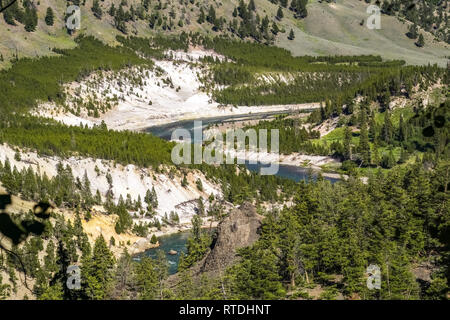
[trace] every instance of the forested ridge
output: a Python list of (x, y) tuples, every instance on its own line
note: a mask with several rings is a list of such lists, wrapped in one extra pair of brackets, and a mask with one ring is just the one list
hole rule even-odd
[[(278, 34), (287, 32), (279, 24), (284, 16), (283, 12), (291, 11), (296, 19), (304, 19), (307, 15), (306, 0), (282, 1), (276, 13), (268, 14), (265, 9), (260, 9), (259, 4), (253, 0), (246, 1), (240, 0), (237, 4), (232, 6), (228, 15), (222, 15), (215, 11), (222, 10), (223, 4), (212, 1), (203, 2), (194, 0), (186, 1), (159, 1), (152, 0), (136, 1), (116, 1), (106, 4), (101, 1), (94, 0), (91, 5), (84, 1), (70, 0), (70, 4), (87, 8), (89, 13), (99, 20), (111, 21), (113, 27), (125, 35), (136, 33), (133, 22), (144, 22), (147, 28), (156, 32), (184, 31), (194, 24), (200, 29), (205, 29), (214, 33), (231, 35), (244, 39), (249, 39), (272, 44)], [(22, 2), (16, 2), (3, 13), (3, 18), (8, 25), (14, 26), (22, 24), (27, 32), (35, 32), (38, 23), (44, 23), (48, 26), (54, 26), (55, 6), (48, 6), (42, 22), (37, 17), (37, 7), (41, 4), (27, 0)], [(278, 1), (269, 1), (277, 5)], [(68, 16), (64, 16), (64, 21), (67, 21)], [(67, 30), (69, 34), (74, 30)]]
[[(212, 89), (213, 95), (219, 102), (237, 105), (287, 104), (320, 101), (331, 99), (336, 106), (334, 113), (340, 114), (340, 106), (357, 95), (368, 96), (370, 100), (378, 99), (388, 91), (390, 95), (398, 94), (405, 87), (407, 91), (420, 82), (423, 76), (428, 82), (445, 76), (445, 69), (434, 66), (404, 66), (404, 61), (382, 61), (379, 56), (367, 56), (303, 57), (293, 57), (289, 51), (280, 48), (222, 38), (216, 38), (211, 40), (205, 39), (204, 45), (232, 59), (236, 63), (219, 62), (206, 58), (214, 66), (209, 79), (220, 85), (228, 85), (224, 88)], [(262, 74), (275, 77), (272, 82), (261, 78)]]
[[(292, 295), (308, 297), (304, 290), (313, 282), (322, 284), (325, 288), (323, 298), (334, 298), (340, 293), (348, 297), (356, 297), (368, 299), (385, 299), (444, 298), (448, 288), (445, 284), (449, 277), (448, 262), (448, 232), (449, 220), (447, 187), (448, 183), (448, 163), (438, 162), (433, 171), (426, 171), (419, 162), (406, 169), (393, 170), (388, 174), (379, 173), (369, 179), (367, 186), (354, 179), (332, 185), (327, 182), (310, 183), (299, 187), (294, 207), (270, 214), (266, 217), (261, 240), (251, 248), (242, 251), (243, 261), (230, 270), (236, 280), (238, 297), (267, 298), (282, 297), (290, 290)], [(426, 260), (437, 263), (431, 284), (417, 283), (412, 275), (412, 266)], [(382, 289), (376, 292), (367, 290), (363, 276), (364, 270), (371, 262), (379, 265), (382, 272)], [(433, 255), (439, 251), (442, 255)], [(337, 275), (343, 275), (339, 281)]]
[[(216, 33), (227, 34), (262, 42), (273, 42), (277, 35), (286, 32), (281, 24), (284, 17), (290, 11), (295, 19), (303, 19), (308, 16), (307, 0), (266, 0), (279, 7), (271, 14), (267, 14), (265, 10), (260, 8), (260, 4), (253, 0), (247, 1), (241, 0), (236, 5), (228, 6), (229, 15), (220, 15), (216, 12), (224, 5), (215, 2), (187, 1), (168, 2), (145, 0), (140, 2), (128, 1), (113, 2), (108, 4), (95, 0), (90, 4), (77, 0), (71, 0), (70, 4), (86, 7), (97, 20), (110, 20), (115, 28), (124, 34), (131, 34), (134, 30), (131, 24), (138, 21), (145, 22), (149, 29), (156, 31), (171, 31), (184, 30), (195, 23), (200, 28), (205, 28)], [(449, 37), (447, 20), (448, 16), (448, 2), (441, 0), (433, 0), (416, 2), (411, 0), (365, 0), (365, 3), (377, 5), (383, 14), (399, 17), (412, 23), (407, 36), (414, 39), (418, 37), (418, 26), (429, 32), (433, 33), (438, 40), (449, 42)], [(3, 12), (3, 19), (9, 25), (13, 26), (21, 24), (27, 32), (35, 32), (37, 25), (43, 22), (48, 26), (54, 26), (56, 8), (51, 6), (46, 8), (44, 17), (38, 20), (37, 7), (41, 4), (27, 0), (22, 2), (16, 2)], [(322, 6), (333, 1), (326, 0)]]
[(81, 126), (67, 126), (52, 120), (34, 117), (10, 116), (9, 121), (0, 125), (0, 142), (7, 142), (16, 146), (33, 149), (44, 155), (68, 157), (73, 155), (113, 160), (126, 165), (130, 163), (146, 167), (152, 166), (156, 167), (161, 164), (168, 164), (170, 160), (170, 153), (174, 144), (145, 133), (137, 133), (126, 131), (120, 132), (108, 129), (101, 125), (91, 129)]
[(47, 101), (63, 101), (62, 84), (72, 81), (79, 80), (96, 70), (118, 70), (127, 66), (139, 64), (151, 64), (151, 62), (141, 59), (132, 50), (123, 47), (115, 48), (106, 45), (92, 37), (78, 37), (78, 47), (69, 50), (53, 49), (59, 56), (35, 58), (19, 58), (9, 70), (0, 70), (0, 82), (2, 89), (0, 93), (0, 106), (3, 116), (9, 112), (27, 111), (40, 102)]
[[(203, 277), (194, 281), (188, 267), (203, 257), (212, 239), (211, 234), (198, 228), (202, 215), (196, 215), (187, 256), (182, 257), (180, 282), (177, 286), (166, 287), (167, 265), (162, 254), (156, 261), (151, 259), (134, 262), (126, 251), (119, 260), (113, 258), (105, 239), (99, 237), (92, 249), (82, 228), (80, 215), (71, 224), (59, 217), (47, 224), (43, 237), (31, 237), (16, 252), (25, 261), (19, 262), (15, 256), (0, 255), (0, 265), (9, 275), (15, 285), (20, 285), (16, 272), (23, 272), (22, 262), (28, 273), (36, 282), (30, 292), (40, 299), (232, 299), (280, 299), (313, 298), (311, 289), (321, 286), (319, 299), (335, 299), (340, 296), (349, 299), (445, 299), (448, 291), (449, 266), (448, 259), (449, 210), (448, 203), (448, 163), (441, 158), (430, 171), (419, 161), (406, 168), (397, 168), (387, 173), (379, 172), (370, 176), (367, 185), (354, 178), (332, 184), (319, 178), (317, 182), (295, 184), (294, 206), (280, 210), (262, 211), (265, 215), (260, 240), (251, 247), (240, 250), (241, 260), (218, 278)], [(77, 261), (82, 268), (82, 291), (65, 290), (64, 284), (67, 276), (64, 268)], [(365, 271), (369, 264), (379, 265), (382, 275), (381, 290), (367, 290)], [(415, 276), (416, 268), (428, 266), (430, 280)], [(13, 288), (2, 286), (2, 295), (6, 295)], [(23, 214), (14, 216), (18, 222), (28, 216)], [(40, 259), (39, 252), (46, 252)], [(109, 246), (116, 244), (111, 239)]]

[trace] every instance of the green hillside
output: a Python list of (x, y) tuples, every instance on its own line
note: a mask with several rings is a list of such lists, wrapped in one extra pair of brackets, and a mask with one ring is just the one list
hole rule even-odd
[[(346, 1), (338, 0), (336, 4), (311, 0), (307, 5), (307, 16), (303, 18), (298, 17), (298, 13), (294, 12), (289, 1), (267, 0), (255, 1), (255, 10), (249, 10), (248, 23), (242, 30), (243, 17), (239, 8), (242, 3), (248, 6), (249, 1), (229, 0), (220, 1), (202, 0), (177, 1), (173, 0), (106, 0), (102, 1), (88, 0), (74, 0), (69, 2), (62, 0), (19, 1), (18, 9), (24, 12), (26, 7), (37, 10), (37, 24), (34, 31), (25, 31), (25, 24), (20, 17), (8, 24), (4, 12), (0, 20), (0, 68), (9, 66), (15, 54), (19, 56), (39, 56), (52, 54), (51, 47), (70, 48), (75, 46), (74, 38), (81, 33), (94, 36), (109, 44), (116, 44), (116, 36), (120, 34), (143, 36), (159, 33), (197, 32), (213, 35), (222, 34), (265, 43), (272, 43), (292, 51), (293, 55), (349, 55), (374, 54), (389, 59), (402, 59), (411, 64), (437, 63), (444, 67), (449, 55), (449, 45), (442, 41), (438, 41), (434, 35), (419, 28), (419, 33), (424, 35), (425, 46), (420, 48), (415, 45), (416, 41), (406, 36), (410, 22), (402, 22), (394, 15), (381, 15), (381, 30), (371, 30), (360, 23), (369, 16), (366, 12), (367, 2), (354, 0)], [(71, 34), (66, 31), (64, 18), (67, 4), (79, 4), (81, 9), (81, 29)], [(49, 7), (54, 10), (54, 25), (47, 25), (45, 21), (46, 14)], [(277, 18), (280, 5), (286, 2), (286, 7), (281, 7), (283, 18)], [(214, 10), (215, 18), (210, 17), (211, 6)], [(98, 8), (96, 16), (93, 8), (96, 1)], [(291, 29), (295, 39), (288, 39)], [(119, 7), (123, 11), (119, 19)]]
[(285, 37), (280, 37), (276, 43), (280, 46), (290, 50), (297, 55), (349, 55), (370, 54), (379, 55), (387, 59), (402, 59), (411, 64), (418, 64), (437, 63), (444, 66), (450, 53), (449, 45), (441, 41), (435, 41), (433, 36), (427, 32), (423, 32), (426, 44), (423, 48), (418, 48), (411, 39), (405, 36), (408, 30), (409, 22), (401, 22), (396, 17), (384, 15), (381, 16), (381, 30), (370, 30), (364, 25), (360, 25), (362, 19), (366, 22), (369, 15), (365, 12), (368, 4), (362, 1), (348, 1), (338, 0), (336, 4), (319, 3), (315, 0), (311, 0), (308, 6), (308, 16), (302, 21), (295, 21), (300, 30), (296, 34), (294, 41), (290, 41)]

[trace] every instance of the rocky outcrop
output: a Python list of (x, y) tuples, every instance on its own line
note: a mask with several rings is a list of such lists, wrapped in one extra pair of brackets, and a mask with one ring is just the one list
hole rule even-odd
[(210, 272), (222, 270), (231, 265), (237, 258), (236, 253), (237, 249), (249, 246), (259, 239), (260, 228), (263, 217), (257, 214), (255, 208), (252, 204), (246, 203), (239, 208), (232, 211), (229, 216), (224, 219), (217, 227), (217, 235), (213, 243), (211, 251), (207, 255), (200, 263), (200, 272)]
[[(193, 265), (189, 270), (194, 282), (200, 281), (201, 275), (206, 274), (213, 278), (223, 275), (223, 271), (237, 261), (238, 257), (235, 252), (240, 248), (250, 246), (258, 240), (260, 236), (260, 230), (263, 218), (262, 216), (257, 214), (254, 206), (249, 203), (245, 203), (236, 209), (233, 209), (229, 215), (218, 224), (216, 235), (210, 250), (202, 260)], [(169, 288), (175, 288), (180, 281), (178, 273), (172, 275), (167, 279), (166, 284)]]

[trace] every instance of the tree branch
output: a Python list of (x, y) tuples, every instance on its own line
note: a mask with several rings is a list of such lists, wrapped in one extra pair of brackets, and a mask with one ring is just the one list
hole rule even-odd
[(2, 8), (0, 8), (0, 13), (7, 9), (9, 7), (13, 5), (17, 0), (12, 0), (9, 4)]

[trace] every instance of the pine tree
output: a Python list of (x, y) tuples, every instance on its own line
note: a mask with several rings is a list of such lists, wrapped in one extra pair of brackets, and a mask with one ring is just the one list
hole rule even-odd
[(54, 15), (53, 11), (51, 7), (48, 7), (46, 13), (45, 19), (46, 25), (51, 26), (53, 26), (54, 22)]
[(283, 11), (281, 5), (278, 9), (277, 14), (276, 16), (278, 20), (281, 20), (284, 16)]
[(95, 204), (97, 205), (101, 205), (102, 203), (102, 198), (99, 190), (97, 188), (95, 197), (94, 201), (95, 199)]
[(94, 200), (92, 196), (92, 194), (90, 186), (90, 181), (87, 175), (87, 171), (85, 169), (85, 172), (83, 176), (82, 186), (81, 190), (82, 200), (84, 203), (84, 208), (86, 209), (90, 208), (93, 204)]
[(390, 144), (392, 140), (393, 130), (393, 126), (390, 118), (390, 114), (388, 110), (385, 111), (385, 112), (383, 128), (382, 127), (383, 139), (386, 143)]
[(154, 269), (156, 276), (158, 287), (159, 299), (163, 299), (164, 285), (165, 281), (167, 278), (169, 274), (169, 265), (167, 260), (166, 255), (163, 250), (157, 250), (157, 256), (154, 263), (155, 264)]
[(390, 149), (388, 153), (383, 154), (383, 157), (381, 162), (381, 166), (388, 169), (393, 168), (396, 162), (393, 153), (392, 149)]
[(201, 179), (197, 179), (196, 182), (197, 189), (200, 191), (203, 191), (203, 185)]
[(375, 141), (377, 138), (377, 126), (374, 113), (370, 116), (370, 120), (369, 137), (373, 140), (371, 141)]
[(30, 8), (28, 5), (25, 9), (25, 27), (24, 27), (27, 32), (33, 32), (37, 29), (36, 28), (38, 22), (37, 11), (35, 8)]
[(267, 15), (262, 19), (260, 29), (263, 34), (267, 34), (269, 28), (269, 24), (270, 22), (268, 17)]
[(144, 201), (150, 209), (152, 206), (152, 194), (150, 190), (148, 189), (147, 188), (146, 194), (144, 198)]
[(192, 230), (191, 230), (194, 241), (198, 242), (199, 241), (201, 237), (201, 233), (202, 219), (200, 216), (201, 215), (194, 215), (191, 222), (192, 224)]
[(424, 38), (422, 34), (420, 34), (418, 40), (416, 44), (419, 47), (423, 47), (425, 44)]
[(416, 39), (418, 35), (418, 29), (416, 24), (415, 23), (411, 25), (410, 26), (408, 30), (407, 36), (412, 39)]
[(103, 13), (98, 0), (94, 0), (93, 5), (91, 9), (91, 10), (96, 18), (101, 19)]
[(131, 217), (126, 208), (126, 205), (121, 201), (116, 208), (115, 212), (119, 217), (116, 223), (115, 227), (115, 231), (120, 234), (121, 233), (125, 232), (132, 227), (133, 221)]
[(406, 162), (408, 159), (408, 155), (407, 151), (403, 148), (401, 150), (400, 157), (398, 163), (401, 164), (406, 163)]
[[(116, 10), (114, 4), (115, 3), (112, 3), (110, 9), (108, 10), (108, 14), (113, 17), (115, 16)], [(152, 16), (153, 18), (153, 15)]]
[(155, 190), (154, 185), (152, 188), (151, 197), (152, 201), (151, 199), (151, 204), (152, 208), (156, 209), (158, 206), (158, 199), (157, 194)]
[[(136, 293), (137, 285), (135, 277), (135, 268), (138, 267), (138, 264), (134, 264), (131, 256), (128, 251), (125, 247), (122, 253), (115, 266), (115, 269), (112, 276), (113, 280), (113, 283), (111, 283), (111, 287), (108, 291), (108, 299), (130, 299), (134, 298)], [(110, 244), (111, 246), (111, 241), (115, 238), (111, 237)]]
[(199, 24), (203, 24), (205, 21), (205, 14), (203, 8), (201, 8), (200, 11), (199, 17), (197, 21)]
[(349, 125), (345, 127), (344, 136), (344, 143), (343, 141), (344, 147), (344, 158), (350, 160), (352, 160), (352, 151), (351, 147), (352, 135)]
[(214, 24), (216, 21), (216, 12), (213, 6), (211, 5), (209, 9), (208, 14), (206, 19), (209, 23)]
[(213, 24), (213, 30), (216, 31), (221, 31), (223, 27), (223, 21), (220, 17), (219, 19), (215, 19), (215, 20)]
[(39, 297), (40, 300), (62, 300), (64, 296), (63, 284), (59, 281), (47, 287), (46, 288)]
[(303, 18), (307, 17), (308, 14), (306, 6), (308, 1), (309, 0), (299, 0), (299, 15), (302, 19)]
[(370, 165), (370, 149), (367, 125), (364, 116), (363, 124), (362, 122), (360, 133), (359, 147), (359, 151), (361, 154), (361, 159), (363, 163), (364, 167)]
[(232, 267), (231, 272), (234, 276), (234, 285), (239, 297), (243, 297), (255, 299), (276, 299), (285, 295), (285, 291), (282, 285), (277, 265), (277, 258), (274, 251), (261, 248), (261, 245), (248, 248), (242, 249), (240, 253), (245, 262)]
[[(18, 10), (18, 2), (16, 1), (6, 10), (3, 11), (3, 16), (6, 23), (10, 25), (16, 25), (15, 20), (16, 17), (15, 16)], [(8, 0), (2, 0), (6, 2)], [(0, 2), (1, 4), (1, 0)]]
[(159, 285), (157, 275), (155, 271), (155, 266), (152, 258), (146, 257), (141, 259), (140, 263), (135, 264), (134, 271), (134, 280), (136, 284), (138, 292), (138, 298), (142, 300), (150, 300), (155, 299), (158, 295), (158, 289)]
[(141, 196), (139, 193), (137, 201), (135, 203), (135, 210), (139, 210), (142, 209), (142, 203)]
[(115, 27), (120, 31), (125, 34), (129, 33), (128, 32), (125, 22), (125, 13), (121, 4), (116, 12), (114, 19)]
[(179, 270), (178, 275), (179, 273), (179, 280), (178, 284), (176, 288), (176, 298), (182, 300), (189, 300), (194, 298), (195, 296), (195, 291), (196, 287), (194, 284), (191, 273), (190, 269), (180, 269), (180, 266), (184, 264), (183, 262), (184, 258), (184, 254), (182, 254), (181, 256), (180, 254)]
[(307, 11), (306, 7), (307, 3), (308, 0), (292, 0), (291, 3), (290, 10), (294, 11), (295, 13), (295, 15), (294, 16), (299, 19), (307, 17), (308, 12)]
[(279, 31), (279, 29), (278, 25), (274, 22), (273, 21), (271, 32), (275, 35), (277, 35)]
[[(278, 227), (284, 230), (284, 235), (280, 240), (281, 258), (281, 262), (286, 273), (285, 277), (289, 280), (291, 287), (294, 288), (296, 278), (299, 274), (299, 259), (298, 255), (299, 235), (299, 226), (298, 221), (295, 217), (295, 215), (290, 212), (286, 212), (286, 213), (282, 215), (278, 223)], [(272, 218), (272, 215), (266, 219), (272, 223), (271, 227), (276, 228), (275, 222)]]
[(112, 246), (113, 248), (116, 244), (116, 241), (114, 237), (112, 236), (111, 235), (109, 243), (110, 247)]
[(377, 141), (375, 141), (373, 145), (373, 150), (372, 155), (373, 153), (372, 160), (372, 164), (376, 166), (377, 168), (380, 164), (380, 156)]
[(295, 36), (293, 29), (291, 29), (288, 37), (289, 40), (294, 40)]
[(391, 94), (389, 90), (389, 88), (385, 88), (379, 99), (380, 101), (380, 111), (383, 112), (389, 109), (389, 105), (391, 101)]
[(399, 122), (398, 135), (398, 139), (401, 143), (402, 142), (406, 141), (407, 135), (406, 131), (406, 127), (404, 123), (403, 114), (401, 114), (400, 117)]
[(104, 300), (107, 296), (108, 290), (112, 283), (112, 273), (111, 271), (114, 264), (114, 258), (105, 241), (101, 234), (95, 241), (92, 256), (83, 257), (82, 262), (82, 283), (84, 291), (89, 298), (95, 300)]
[(250, 0), (248, 7), (248, 10), (251, 11), (256, 11), (256, 7), (254, 1), (255, 0)]
[(181, 182), (181, 186), (186, 188), (188, 185), (188, 183), (186, 175), (184, 175), (182, 180)]
[(240, 0), (238, 8), (238, 13), (241, 18), (245, 21), (248, 20), (249, 15), (247, 6), (245, 4), (243, 0)]

